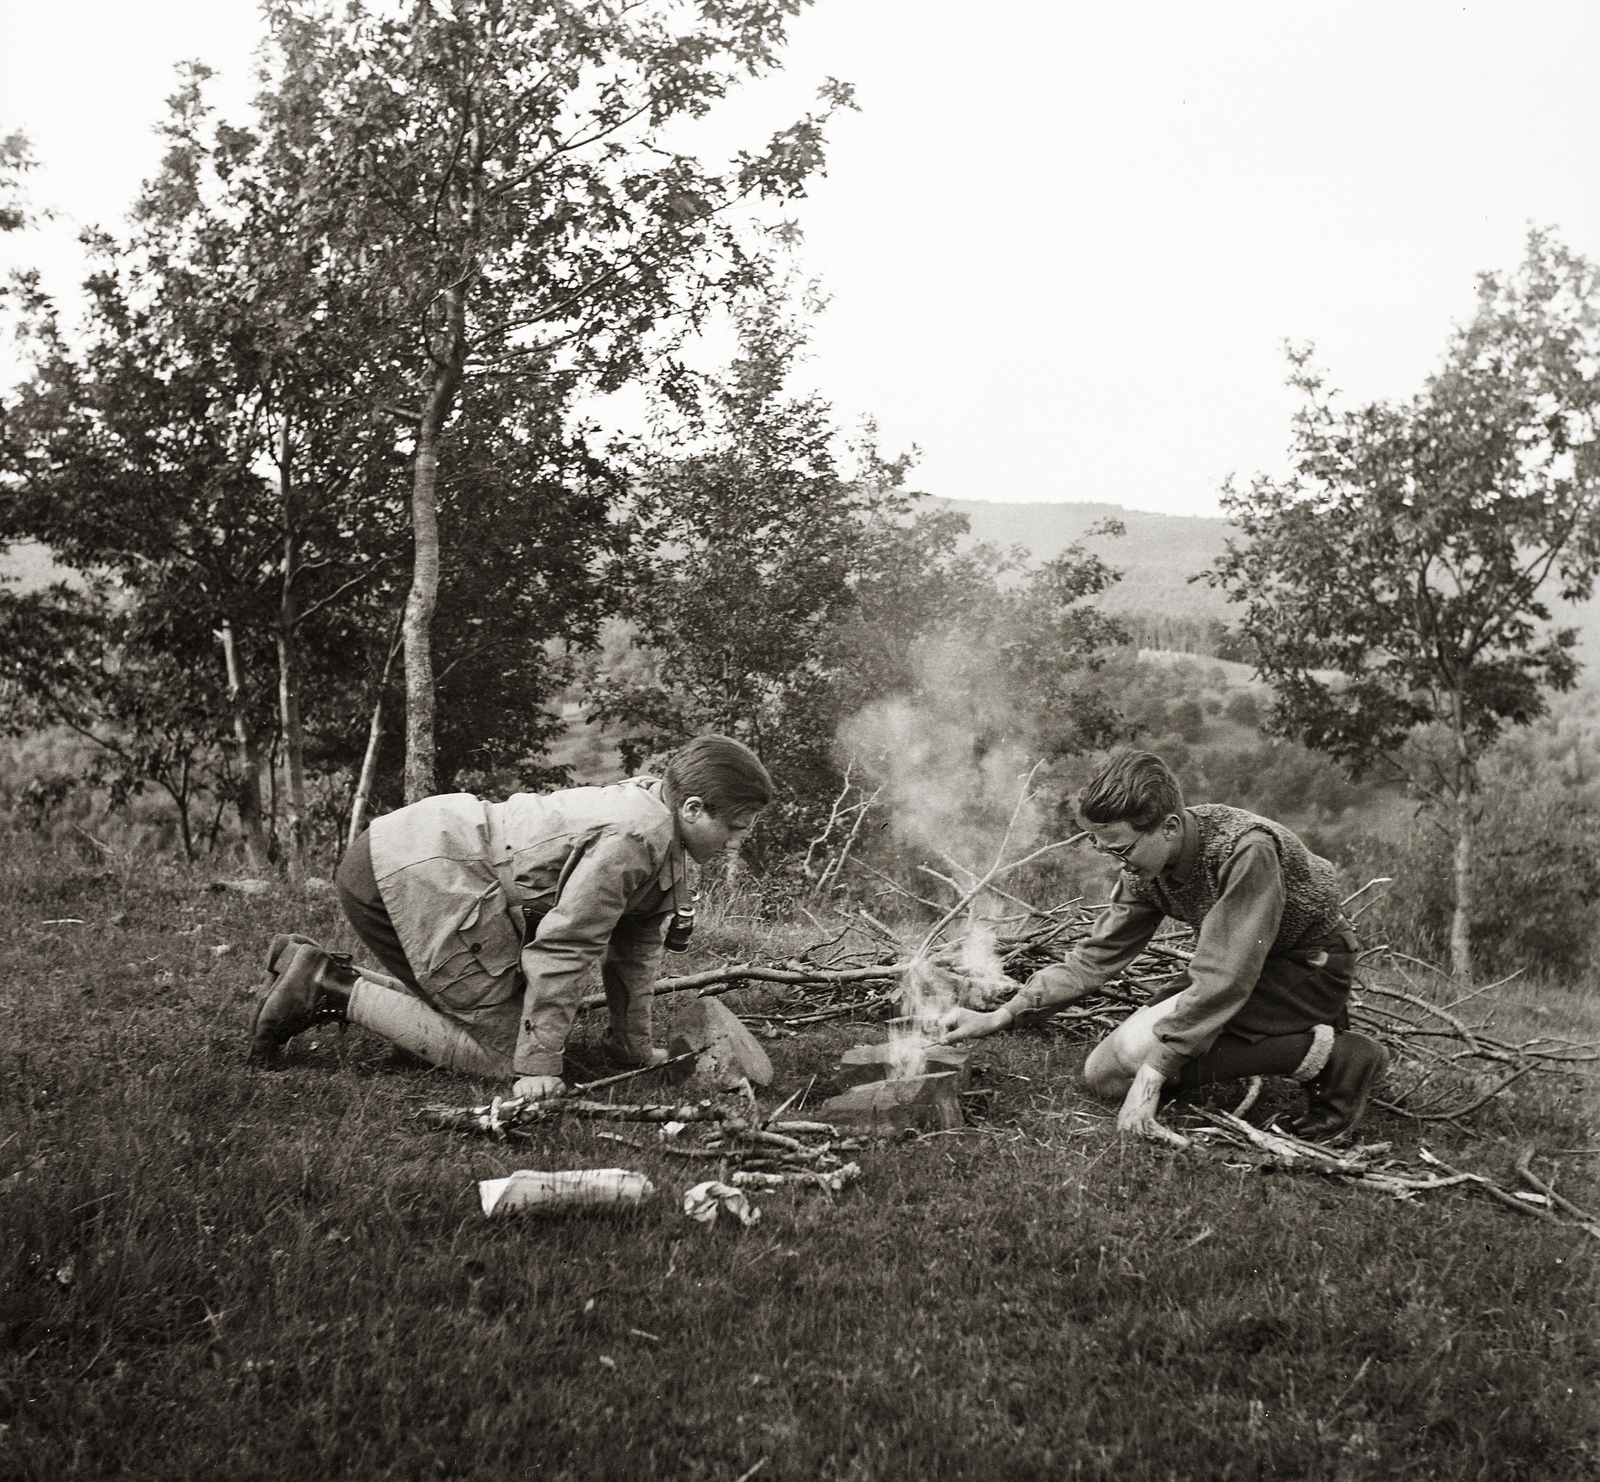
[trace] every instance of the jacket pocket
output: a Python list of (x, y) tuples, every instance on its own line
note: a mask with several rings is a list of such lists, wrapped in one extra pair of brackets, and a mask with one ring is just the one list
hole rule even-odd
[(441, 943), (442, 955), (429, 974), (429, 988), (444, 1004), (461, 1009), (490, 1006), (510, 997), (517, 986), (515, 976), (522, 944), (522, 931), (498, 882), (477, 895), (453, 933)]

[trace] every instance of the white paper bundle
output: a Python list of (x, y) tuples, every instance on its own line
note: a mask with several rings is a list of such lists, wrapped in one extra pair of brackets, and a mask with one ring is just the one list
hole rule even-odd
[(519, 1170), (508, 1177), (479, 1181), (479, 1192), (484, 1214), (490, 1217), (527, 1209), (550, 1209), (603, 1205), (636, 1205), (654, 1193), (653, 1185), (644, 1175), (620, 1169), (549, 1172)]

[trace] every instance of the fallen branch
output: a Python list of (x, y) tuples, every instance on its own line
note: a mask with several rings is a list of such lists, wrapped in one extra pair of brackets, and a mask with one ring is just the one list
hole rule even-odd
[(784, 1186), (812, 1186), (830, 1193), (837, 1193), (860, 1177), (861, 1171), (858, 1165), (852, 1162), (836, 1169), (818, 1172), (796, 1171), (777, 1173), (747, 1170), (741, 1170), (731, 1174), (728, 1181), (737, 1186), (770, 1188)]
[(1530, 1144), (1520, 1155), (1515, 1165), (1517, 1173), (1538, 1192), (1544, 1195), (1551, 1205), (1561, 1208), (1576, 1219), (1582, 1228), (1593, 1237), (1600, 1238), (1600, 1219), (1575, 1205), (1554, 1191), (1552, 1186), (1546, 1184), (1533, 1173), (1530, 1166), (1535, 1150)]
[(496, 1099), (487, 1106), (467, 1107), (431, 1104), (420, 1108), (416, 1115), (431, 1126), (443, 1130), (480, 1131), (496, 1135), (557, 1116), (570, 1115), (616, 1121), (661, 1122), (707, 1122), (723, 1120), (725, 1113), (713, 1106), (702, 1104), (668, 1105), (612, 1104), (561, 1097), (532, 1101), (522, 1098)]
[[(725, 991), (730, 991), (746, 981), (804, 985), (840, 985), (899, 978), (907, 969), (907, 965), (897, 963), (850, 969), (800, 969), (763, 967), (747, 962), (679, 977), (659, 979), (652, 988), (655, 995), (705, 989), (717, 985), (726, 985)], [(602, 992), (581, 999), (580, 1007), (586, 1009), (604, 1006), (607, 1000)], [(715, 996), (703, 992), (698, 996)]]
[(1437, 1157), (1426, 1148), (1422, 1148), (1418, 1154), (1424, 1162), (1439, 1168), (1449, 1175), (1461, 1175), (1465, 1180), (1479, 1185), (1492, 1197), (1502, 1204), (1523, 1214), (1540, 1220), (1561, 1229), (1575, 1228), (1546, 1210), (1518, 1198), (1486, 1177), (1473, 1173), (1463, 1173)]

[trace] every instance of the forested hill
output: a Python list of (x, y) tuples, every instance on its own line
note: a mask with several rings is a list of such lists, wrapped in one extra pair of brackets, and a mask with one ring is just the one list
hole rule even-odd
[[(1135, 511), (1104, 503), (1008, 503), (941, 499), (936, 502), (968, 516), (973, 539), (1005, 548), (1020, 544), (1037, 559), (1048, 559), (1076, 542), (1100, 555), (1123, 576), (1102, 601), (1112, 611), (1166, 612), (1175, 616), (1228, 618), (1228, 605), (1220, 592), (1188, 578), (1206, 570), (1221, 553), (1233, 526), (1221, 518), (1182, 517)], [(1127, 530), (1123, 537), (1086, 537), (1091, 528), (1109, 520), (1120, 521)]]
[[(1036, 559), (1048, 559), (1076, 541), (1100, 555), (1123, 577), (1100, 601), (1106, 610), (1154, 621), (1162, 616), (1183, 625), (1212, 619), (1231, 624), (1240, 611), (1204, 581), (1189, 580), (1213, 565), (1234, 527), (1221, 518), (1187, 517), (1136, 511), (1105, 503), (1027, 503), (937, 499), (936, 503), (967, 515), (973, 539), (1004, 547), (1023, 545)], [(1599, 598), (1574, 607), (1553, 600), (1551, 605), (1557, 624), (1580, 628), (1579, 656), (1584, 665), (1583, 683), (1590, 686), (1600, 683), (1600, 602)], [(1086, 538), (1086, 531), (1107, 520), (1121, 521), (1127, 531), (1121, 538)]]

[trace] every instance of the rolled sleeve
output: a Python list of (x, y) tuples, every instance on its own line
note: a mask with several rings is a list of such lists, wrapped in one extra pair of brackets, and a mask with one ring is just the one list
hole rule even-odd
[(1156, 1028), (1158, 1047), (1145, 1062), (1170, 1079), (1182, 1065), (1206, 1052), (1252, 994), (1281, 925), (1286, 893), (1277, 852), (1271, 837), (1258, 832), (1245, 835), (1218, 872), (1220, 899), (1205, 916), (1188, 972), (1190, 984), (1175, 996), (1175, 1006)]
[(1039, 970), (1006, 1006), (1014, 1017), (1071, 1003), (1097, 990), (1135, 960), (1151, 940), (1165, 916), (1157, 907), (1126, 897), (1121, 881), (1113, 889), (1111, 902), (1087, 938), (1076, 947), (1062, 963)]
[(513, 1067), (517, 1075), (560, 1076), (565, 1044), (580, 1001), (580, 986), (584, 973), (601, 958), (624, 916), (627, 901), (653, 873), (649, 856), (641, 841), (620, 833), (606, 832), (586, 846), (567, 873), (555, 904), (539, 923), (535, 935), (522, 949), (521, 964), (526, 984)]

